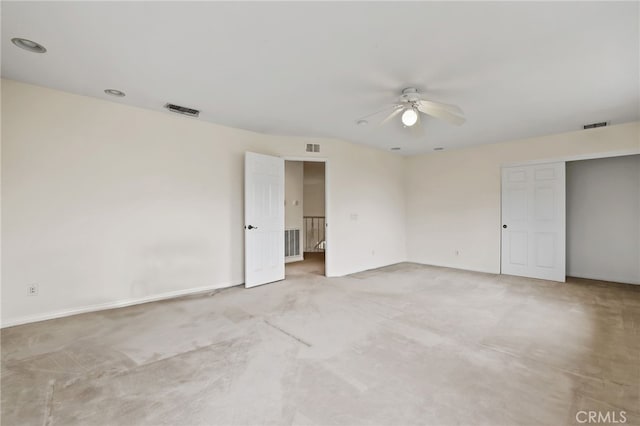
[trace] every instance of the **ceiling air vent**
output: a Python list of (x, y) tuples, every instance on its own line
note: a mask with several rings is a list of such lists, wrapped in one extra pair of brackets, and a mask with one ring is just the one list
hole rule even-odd
[(189, 108), (172, 104), (168, 103), (164, 105), (164, 107), (173, 112), (192, 117), (198, 117), (200, 112), (199, 110)]
[(320, 145), (318, 144), (306, 144), (306, 152), (320, 152)]
[(607, 126), (608, 123), (606, 122), (597, 122), (599, 123), (595, 123), (584, 125), (583, 128), (586, 129), (590, 129)]

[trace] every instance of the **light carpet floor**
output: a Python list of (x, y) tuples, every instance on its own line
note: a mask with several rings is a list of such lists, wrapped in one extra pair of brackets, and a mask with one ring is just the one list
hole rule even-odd
[(240, 287), (194, 296), (36, 323), (2, 330), (2, 425), (413, 425), (549, 425), (576, 424), (575, 414), (580, 410), (624, 411), (628, 424), (640, 424), (640, 286), (571, 279), (565, 284), (403, 263), (342, 278), (328, 279), (302, 264), (288, 267), (287, 280), (247, 290)]

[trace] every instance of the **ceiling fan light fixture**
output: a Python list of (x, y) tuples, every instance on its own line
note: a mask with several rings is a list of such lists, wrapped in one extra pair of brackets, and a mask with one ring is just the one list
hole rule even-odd
[(409, 127), (415, 125), (418, 119), (418, 113), (412, 108), (407, 108), (402, 114), (401, 118), (402, 122), (404, 125)]

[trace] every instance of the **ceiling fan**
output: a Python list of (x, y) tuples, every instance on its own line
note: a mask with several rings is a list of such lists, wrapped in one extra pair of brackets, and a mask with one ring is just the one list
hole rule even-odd
[(457, 106), (428, 100), (423, 98), (416, 88), (405, 88), (396, 103), (385, 109), (363, 117), (356, 121), (359, 123), (366, 122), (367, 118), (390, 110), (387, 116), (381, 121), (381, 125), (386, 123), (401, 114), (401, 122), (406, 127), (411, 127), (419, 123), (420, 113), (443, 120), (455, 125), (461, 125), (466, 121), (463, 111)]

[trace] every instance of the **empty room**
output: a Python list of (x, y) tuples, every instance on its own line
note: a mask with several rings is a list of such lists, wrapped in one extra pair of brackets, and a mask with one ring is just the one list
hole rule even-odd
[(0, 424), (4, 425), (177, 425), (345, 425), (640, 425), (640, 2), (201, 2), (1, 1), (1, 183)]

